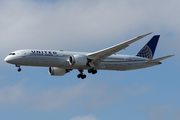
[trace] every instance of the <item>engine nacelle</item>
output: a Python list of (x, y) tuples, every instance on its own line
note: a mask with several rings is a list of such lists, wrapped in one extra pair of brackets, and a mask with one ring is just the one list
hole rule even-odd
[(72, 55), (71, 57), (70, 55), (69, 62), (70, 65), (79, 66), (83, 66), (87, 64), (88, 62), (88, 60), (86, 56), (80, 55)]
[(62, 76), (66, 74), (67, 72), (67, 70), (62, 68), (54, 67), (49, 67), (49, 74), (53, 76)]

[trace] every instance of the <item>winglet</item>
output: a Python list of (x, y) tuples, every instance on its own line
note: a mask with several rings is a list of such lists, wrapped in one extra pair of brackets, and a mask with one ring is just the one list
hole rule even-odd
[(138, 40), (142, 38), (151, 34), (153, 33), (151, 32), (149, 33), (147, 33), (147, 34), (136, 37), (137, 40), (138, 38)]
[(144, 35), (141, 35), (144, 37), (153, 33), (154, 32), (149, 32), (151, 33), (148, 33)]

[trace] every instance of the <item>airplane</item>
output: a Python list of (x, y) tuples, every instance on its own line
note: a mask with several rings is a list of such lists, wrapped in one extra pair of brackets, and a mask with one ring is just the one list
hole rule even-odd
[(48, 50), (30, 49), (18, 50), (10, 53), (4, 60), (6, 62), (11, 64), (15, 64), (16, 67), (18, 67), (18, 72), (22, 71), (21, 70), (20, 66), (34, 66), (49, 67), (49, 74), (53, 76), (62, 76), (74, 69), (75, 69), (79, 70), (80, 74), (77, 75), (77, 77), (83, 79), (87, 77), (84, 73), (83, 75), (84, 70), (88, 70), (88, 73), (95, 74), (97, 73), (97, 70), (110, 70), (123, 71), (139, 69), (153, 66), (157, 65), (162, 64), (160, 61), (173, 56), (175, 55), (170, 55), (163, 57), (155, 59), (153, 59), (153, 58), (160, 35), (156, 35), (152, 37), (148, 43), (135, 55), (125, 55), (115, 54), (119, 51), (124, 49), (130, 45), (131, 44), (143, 38), (152, 33), (147, 33), (149, 34), (142, 35), (121, 43), (105, 49), (95, 52), (91, 53), (83, 52), (75, 52), (59, 50)]

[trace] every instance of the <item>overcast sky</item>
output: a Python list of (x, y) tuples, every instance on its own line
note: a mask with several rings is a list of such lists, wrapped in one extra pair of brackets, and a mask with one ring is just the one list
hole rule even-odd
[[(65, 0), (0, 0), (0, 52), (1, 50), (0, 62), (0, 119), (5, 120), (15, 119), (22, 120), (42, 119), (45, 120), (53, 119), (70, 120), (114, 120), (118, 119), (132, 120), (136, 119), (141, 120), (180, 120), (180, 78), (179, 74), (180, 48), (180, 17), (179, 13), (180, 9), (180, 0), (153, 0), (149, 1), (139, 0), (134, 1), (130, 0)], [(28, 67), (22, 66), (22, 72), (18, 73), (15, 66), (5, 63), (4, 59), (10, 52), (21, 49), (26, 49), (31, 48), (76, 51), (94, 52), (111, 46), (149, 32), (154, 33), (133, 44), (125, 50), (118, 52), (120, 54), (127, 54), (134, 55), (144, 46), (153, 35), (161, 35), (159, 43), (154, 57), (156, 58), (168, 55), (174, 54), (174, 57), (164, 60), (162, 65), (144, 69), (123, 72), (121, 71), (98, 71), (98, 74), (94, 75), (88, 74), (86, 70), (87, 78), (83, 80), (77, 78), (78, 71), (74, 70), (64, 76), (58, 77), (53, 77), (48, 74), (48, 68), (34, 67)]]

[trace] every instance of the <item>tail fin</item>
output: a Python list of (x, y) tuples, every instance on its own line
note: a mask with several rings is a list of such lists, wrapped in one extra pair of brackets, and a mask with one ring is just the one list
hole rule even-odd
[(159, 39), (160, 35), (156, 35), (154, 36), (153, 36), (149, 42), (140, 50), (136, 56), (143, 57), (151, 59), (153, 58), (157, 44)]

